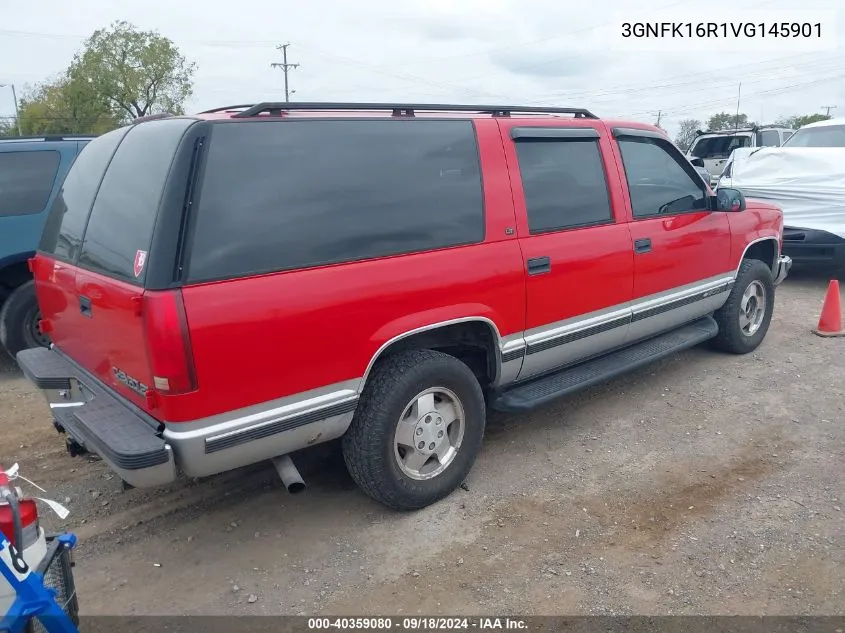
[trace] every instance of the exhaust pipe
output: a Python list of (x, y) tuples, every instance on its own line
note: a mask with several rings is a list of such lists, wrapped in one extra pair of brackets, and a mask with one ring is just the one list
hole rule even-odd
[(283, 483), (290, 494), (295, 494), (304, 491), (306, 486), (298, 470), (289, 455), (285, 455), (274, 458), (272, 462)]

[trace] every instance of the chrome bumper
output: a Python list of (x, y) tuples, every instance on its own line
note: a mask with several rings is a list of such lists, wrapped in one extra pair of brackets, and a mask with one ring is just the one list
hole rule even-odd
[(779, 285), (787, 276), (792, 266), (792, 259), (788, 256), (782, 255), (777, 258), (775, 269), (774, 282), (775, 285)]

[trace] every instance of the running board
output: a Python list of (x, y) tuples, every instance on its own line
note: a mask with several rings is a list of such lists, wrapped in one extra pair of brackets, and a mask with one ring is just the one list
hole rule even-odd
[(489, 404), (492, 409), (508, 412), (524, 412), (546, 404), (566, 395), (597, 384), (682, 350), (690, 348), (716, 336), (718, 332), (718, 326), (715, 320), (708, 316), (680, 328), (597, 358), (515, 386), (494, 396)]

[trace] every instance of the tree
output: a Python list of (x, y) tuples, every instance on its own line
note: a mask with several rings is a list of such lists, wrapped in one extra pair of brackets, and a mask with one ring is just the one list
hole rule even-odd
[(781, 118), (776, 123), (792, 129), (797, 129), (805, 125), (816, 122), (830, 119), (830, 116), (821, 114), (811, 114), (809, 115), (799, 115)]
[(745, 128), (753, 126), (755, 124), (749, 121), (747, 114), (727, 113), (723, 112), (712, 115), (708, 121), (708, 131), (728, 130), (736, 128)]
[(13, 136), (17, 134), (16, 119), (12, 117), (0, 117), (0, 138), (8, 136)]
[(69, 78), (91, 88), (101, 101), (107, 104), (113, 116), (122, 123), (137, 117), (164, 112), (179, 114), (184, 113), (183, 104), (192, 93), (196, 63), (188, 62), (171, 40), (153, 31), (140, 31), (126, 21), (117, 21), (106, 28), (95, 31), (85, 44), (84, 50), (76, 55), (68, 71)]
[(681, 150), (685, 152), (688, 150), (696, 136), (696, 132), (701, 129), (701, 121), (694, 119), (685, 119), (680, 121), (679, 127), (679, 131), (675, 138), (675, 143)]
[(120, 123), (112, 114), (107, 104), (103, 102), (88, 83), (72, 79), (64, 74), (52, 81), (44, 82), (28, 90), (21, 99), (20, 106), (21, 129), (24, 134), (85, 134), (98, 135), (118, 127)]

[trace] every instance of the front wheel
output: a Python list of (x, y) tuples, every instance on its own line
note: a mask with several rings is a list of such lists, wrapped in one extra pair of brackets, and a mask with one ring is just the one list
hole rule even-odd
[(775, 289), (771, 269), (762, 261), (750, 259), (742, 262), (736, 280), (726, 303), (714, 315), (719, 327), (719, 333), (713, 341), (714, 347), (722, 351), (737, 354), (744, 354), (754, 351), (764, 339), (769, 328), (774, 309)]
[(485, 405), (481, 387), (470, 368), (455, 357), (431, 350), (411, 350), (388, 357), (375, 366), (363, 393), (353, 420), (342, 442), (344, 459), (351, 476), (365, 493), (387, 506), (399, 510), (414, 510), (430, 505), (451, 493), (464, 481), (474, 462), (482, 442), (485, 425)]
[(39, 324), (41, 316), (36, 297), (34, 282), (30, 280), (15, 289), (8, 297), (0, 310), (0, 342), (14, 359), (18, 352), (26, 349), (38, 347), (47, 347), (51, 344), (49, 337), (41, 331)]

